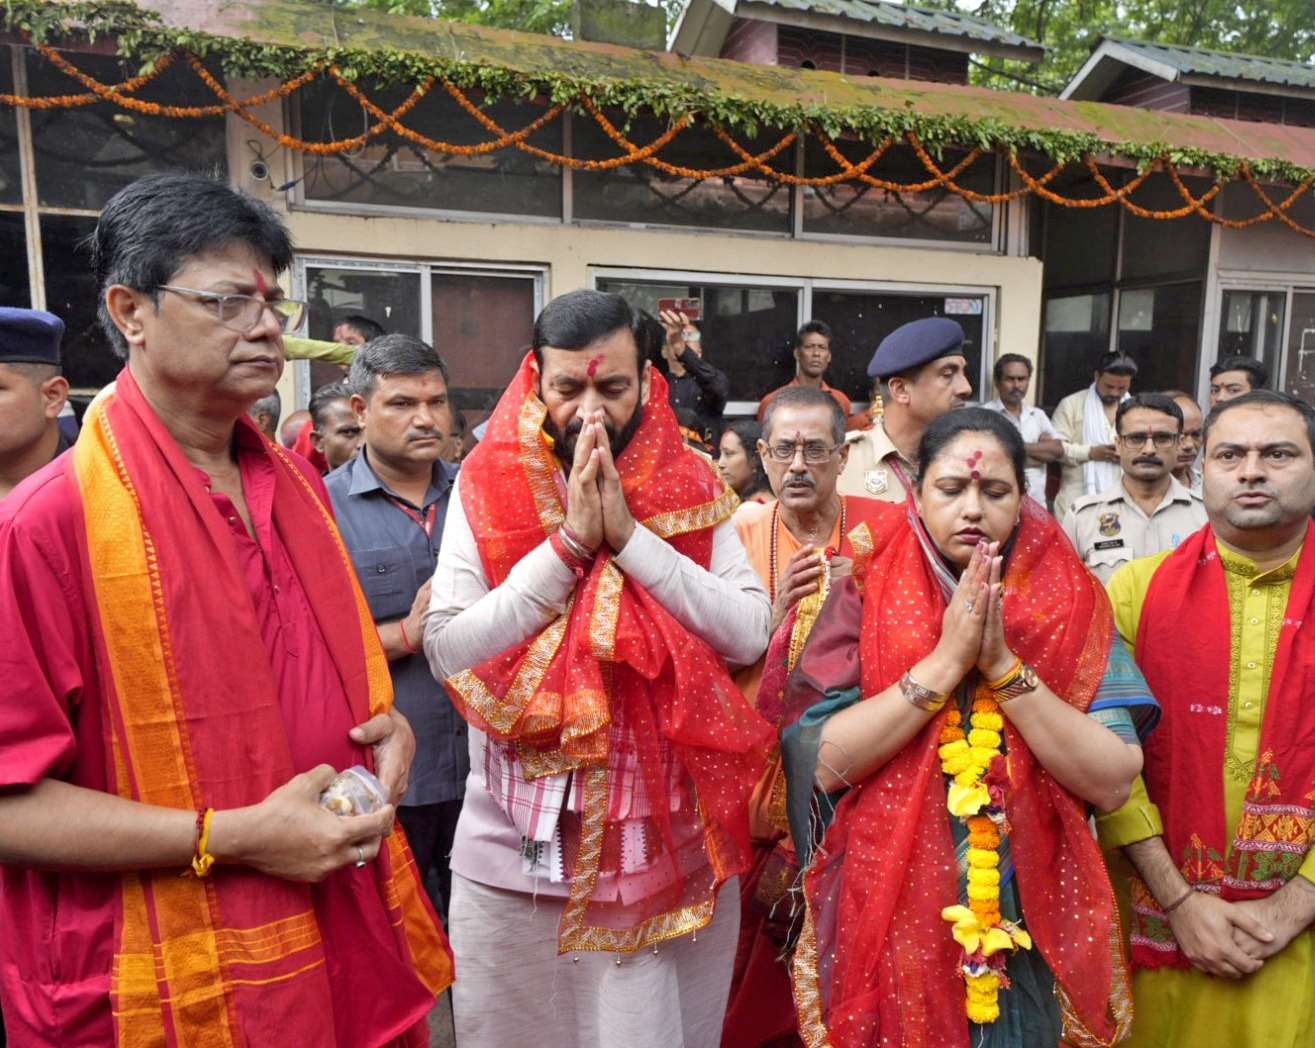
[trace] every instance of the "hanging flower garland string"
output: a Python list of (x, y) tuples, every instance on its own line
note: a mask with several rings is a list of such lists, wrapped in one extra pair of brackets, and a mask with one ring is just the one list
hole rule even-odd
[(1019, 924), (1002, 919), (1000, 908), (1000, 847), (1003, 834), (1009, 831), (1004, 807), (1008, 778), (1005, 754), (1001, 753), (1003, 715), (987, 684), (978, 687), (971, 709), (969, 730), (965, 735), (959, 710), (950, 709), (941, 730), (939, 752), (943, 772), (952, 779), (947, 791), (948, 812), (965, 824), (968, 832), (967, 906), (956, 905), (945, 908), (941, 917), (952, 924), (952, 935), (962, 949), (960, 969), (966, 984), (966, 1012), (971, 1022), (988, 1025), (1000, 1017), (999, 992), (1010, 987), (1005, 970), (1009, 955), (1018, 949), (1031, 949), (1032, 940)]
[[(148, 71), (115, 84), (101, 83), (42, 41), (43, 34), (18, 29), (44, 59), (88, 90), (83, 93), (32, 97), (0, 92), (0, 105), (37, 110), (76, 108), (103, 101), (147, 116), (183, 119), (214, 117), (231, 112), (285, 148), (320, 157), (351, 152), (389, 130), (424, 149), (444, 155), (479, 156), (510, 147), (556, 165), (590, 171), (608, 171), (639, 162), (670, 176), (694, 179), (737, 177), (753, 171), (774, 183), (817, 188), (855, 181), (882, 191), (907, 194), (942, 188), (972, 202), (1000, 204), (1032, 194), (1063, 208), (1091, 209), (1117, 204), (1135, 216), (1156, 220), (1175, 220), (1192, 214), (1226, 228), (1239, 230), (1275, 219), (1296, 233), (1315, 239), (1315, 229), (1303, 226), (1290, 215), (1291, 205), (1315, 184), (1315, 174), (1301, 173), (1301, 180), (1282, 200), (1273, 200), (1245, 159), (1218, 170), (1213, 184), (1198, 197), (1186, 185), (1177, 164), (1164, 155), (1142, 163), (1141, 169), (1121, 187), (1112, 186), (1089, 150), (1081, 158), (1103, 195), (1095, 197), (1066, 197), (1048, 186), (1066, 167), (1061, 157), (1038, 178), (1024, 168), (1016, 145), (1002, 143), (993, 150), (978, 144), (947, 170), (940, 168), (913, 128), (879, 137), (872, 152), (857, 164), (849, 161), (822, 128), (808, 121), (759, 154), (750, 153), (720, 123), (701, 114), (697, 106), (671, 118), (668, 128), (645, 147), (632, 142), (610, 122), (585, 86), (568, 101), (559, 101), (521, 130), (507, 131), (475, 104), (452, 79), (438, 71), (425, 78), (399, 107), (387, 113), (325, 58), (308, 58), (307, 68), (269, 90), (240, 100), (229, 93), (182, 38), (157, 56)], [(328, 142), (312, 142), (279, 131), (251, 110), (290, 96), (322, 75), (329, 76), (376, 120), (359, 136)], [(572, 104), (586, 111), (623, 153), (600, 161), (571, 157), (529, 144), (529, 136), (561, 116)], [(436, 81), (493, 139), (464, 146), (432, 139), (400, 122), (428, 93)], [(739, 163), (709, 168), (686, 167), (667, 162), (658, 154), (697, 119), (702, 120), (736, 157)], [(174, 64), (181, 55), (220, 104), (183, 106), (146, 101), (133, 95)], [(819, 142), (838, 170), (828, 175), (806, 176), (776, 169), (771, 162), (807, 134)], [(1000, 193), (980, 193), (956, 181), (969, 166), (993, 153), (1004, 156), (1021, 185)], [(904, 140), (931, 177), (907, 184), (879, 178), (869, 172), (893, 143)], [(1146, 209), (1130, 197), (1156, 171), (1165, 172), (1182, 199), (1183, 206), (1170, 209)], [(1207, 207), (1233, 181), (1247, 185), (1260, 209), (1246, 219), (1229, 219)]]

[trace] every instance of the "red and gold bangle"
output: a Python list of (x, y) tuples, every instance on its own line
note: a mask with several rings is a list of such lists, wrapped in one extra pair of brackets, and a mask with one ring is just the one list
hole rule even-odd
[(572, 549), (567, 540), (562, 534), (563, 528), (549, 536), (550, 545), (559, 558), (579, 579), (583, 579), (588, 572), (589, 562)]

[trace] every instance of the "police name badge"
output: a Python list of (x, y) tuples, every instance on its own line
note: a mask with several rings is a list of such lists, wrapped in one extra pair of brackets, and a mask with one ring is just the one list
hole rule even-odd
[(887, 471), (883, 468), (876, 468), (866, 472), (864, 476), (864, 488), (873, 495), (881, 495), (887, 490), (888, 484)]

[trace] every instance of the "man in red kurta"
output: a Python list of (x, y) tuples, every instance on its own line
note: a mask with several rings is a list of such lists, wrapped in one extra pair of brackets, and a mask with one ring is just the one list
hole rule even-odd
[(134, 182), (107, 205), (94, 236), (103, 324), (128, 362), (113, 393), (91, 409), (75, 449), (25, 481), (0, 508), (0, 673), (7, 697), (0, 712), (0, 988), (11, 1041), (20, 1045), (188, 1044), (259, 1045), (285, 1041), (292, 1020), (299, 1044), (356, 1046), (427, 1043), (425, 1017), (451, 976), (450, 961), (400, 832), (389, 834), (393, 809), (338, 818), (317, 804), (335, 769), (371, 765), (395, 799), (404, 787), (414, 742), (404, 720), (392, 712), (386, 664), (314, 471), (265, 440), (243, 415), (250, 402), (273, 387), (283, 364), (281, 333), (303, 310), (283, 300), (274, 278), (291, 260), (287, 233), (268, 209), (208, 179), (170, 174)]

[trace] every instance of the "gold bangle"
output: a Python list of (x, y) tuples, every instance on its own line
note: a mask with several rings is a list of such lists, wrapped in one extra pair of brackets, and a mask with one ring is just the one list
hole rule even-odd
[(1000, 677), (994, 680), (986, 682), (986, 687), (992, 691), (999, 691), (1008, 686), (1019, 674), (1022, 670), (1024, 664), (1021, 658), (1016, 657), (1015, 661), (1008, 671)]
[(199, 821), (200, 825), (200, 831), (197, 838), (194, 857), (191, 864), (194, 874), (199, 878), (203, 878), (209, 875), (211, 868), (215, 862), (215, 858), (208, 850), (209, 837), (214, 813), (214, 808), (206, 808)]
[(934, 713), (939, 711), (945, 704), (948, 698), (948, 694), (940, 694), (919, 684), (912, 679), (910, 671), (905, 671), (899, 681), (900, 690), (906, 700), (912, 705), (925, 711)]

